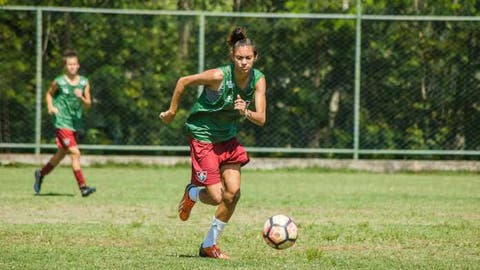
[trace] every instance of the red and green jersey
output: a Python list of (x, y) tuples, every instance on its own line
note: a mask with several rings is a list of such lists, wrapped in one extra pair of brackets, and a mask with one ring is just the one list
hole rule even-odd
[(265, 75), (256, 69), (252, 69), (245, 89), (241, 89), (236, 83), (234, 75), (234, 64), (230, 65), (219, 67), (223, 74), (223, 80), (218, 90), (213, 90), (205, 88), (191, 109), (185, 125), (185, 132), (197, 140), (212, 143), (216, 143), (226, 141), (236, 136), (238, 129), (239, 121), (242, 117), (237, 110), (234, 110), (234, 102), (238, 94), (242, 99), (249, 103), (253, 102), (255, 86), (259, 79)]
[(72, 85), (65, 79), (65, 75), (62, 75), (55, 78), (55, 82), (57, 85), (58, 89), (53, 97), (53, 106), (58, 109), (58, 113), (53, 115), (53, 123), (55, 128), (62, 129), (67, 129), (71, 130), (76, 131), (81, 128), (82, 124), (82, 105), (80, 100), (76, 97), (74, 93), (75, 89), (80, 89), (83, 93), (85, 89), (88, 84), (88, 80), (86, 77), (80, 76), (79, 83), (76, 85)]

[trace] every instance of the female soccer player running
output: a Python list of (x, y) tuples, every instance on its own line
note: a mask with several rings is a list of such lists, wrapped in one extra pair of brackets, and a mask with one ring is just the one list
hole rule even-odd
[[(192, 208), (197, 201), (217, 206), (210, 229), (200, 247), (199, 256), (221, 259), (229, 259), (229, 256), (221, 252), (217, 245), (217, 239), (230, 219), (240, 197), (241, 167), (250, 161), (246, 151), (236, 138), (238, 125), (242, 118), (248, 120), (256, 125), (263, 126), (266, 120), (266, 82), (263, 74), (252, 66), (258, 55), (255, 46), (242, 28), (236, 28), (230, 35), (228, 41), (231, 51), (232, 64), (205, 71), (201, 73), (182, 77), (177, 82), (173, 94), (170, 106), (167, 111), (161, 112), (159, 116), (164, 123), (169, 124), (174, 118), (183, 92), (185, 87), (203, 85), (204, 89), (191, 109), (185, 125), (186, 132), (189, 136), (192, 167), (191, 183), (186, 186), (184, 194), (178, 208), (180, 219), (184, 221), (188, 219)], [(249, 110), (249, 103), (254, 101), (254, 110)]]
[(59, 76), (55, 78), (46, 94), (46, 101), (49, 115), (53, 115), (53, 121), (56, 131), (56, 143), (58, 148), (56, 153), (42, 169), (35, 171), (34, 191), (37, 195), (40, 192), (44, 177), (53, 170), (68, 153), (71, 155), (73, 173), (77, 181), (82, 196), (85, 197), (96, 191), (95, 187), (87, 187), (80, 165), (80, 151), (77, 145), (77, 131), (81, 125), (82, 119), (82, 106), (91, 107), (90, 85), (87, 78), (77, 74), (80, 66), (77, 53), (69, 50), (63, 54), (63, 60), (65, 67), (65, 74)]

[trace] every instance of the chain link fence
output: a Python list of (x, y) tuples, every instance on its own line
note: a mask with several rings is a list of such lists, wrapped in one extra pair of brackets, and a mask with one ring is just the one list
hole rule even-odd
[[(480, 94), (479, 44), (480, 40), (479, 22), (443, 21), (390, 21), (372, 20), (363, 23), (362, 55), (361, 133), (368, 136), (361, 136), (361, 144), (363, 148), (379, 149), (432, 150), (480, 150), (479, 116)], [(386, 32), (390, 35), (381, 35)]]
[[(7, 152), (54, 148), (54, 131), (50, 116), (46, 113), (44, 95), (51, 81), (62, 72), (61, 52), (71, 47), (80, 54), (80, 73), (88, 77), (92, 86), (93, 106), (85, 115), (85, 127), (80, 133), (80, 142), (84, 149), (100, 152), (115, 150), (155, 151), (186, 150), (188, 144), (181, 128), (198, 93), (196, 88), (187, 89), (175, 121), (167, 127), (157, 118), (160, 111), (167, 109), (177, 79), (182, 76), (229, 63), (230, 59), (226, 38), (236, 24), (246, 27), (260, 54), (255, 66), (267, 75), (267, 124), (261, 128), (249, 123), (243, 123), (239, 136), (242, 142), (254, 152), (266, 152), (276, 156), (291, 153), (325, 153), (331, 156), (351, 155), (359, 152), (362, 156), (409, 155), (439, 155), (480, 156), (480, 30), (480, 20), (416, 19), (362, 17), (360, 21), (356, 15), (306, 14), (240, 16), (234, 13), (170, 12), (148, 12), (63, 9), (33, 9), (31, 10), (0, 10), (0, 126), (0, 151)], [(41, 94), (37, 97), (37, 80), (41, 77)], [(356, 55), (361, 62), (355, 70)], [(361, 23), (361, 31), (357, 32), (357, 22)], [(356, 41), (360, 36), (361, 41), (356, 49)], [(41, 65), (36, 65), (37, 59), (41, 59)]]
[(0, 137), (0, 143), (33, 143), (35, 140), (35, 98), (36, 94), (35, 67), (36, 62), (35, 57), (36, 42), (35, 41), (36, 30), (35, 11), (12, 12), (8, 11), (1, 11), (0, 32)]

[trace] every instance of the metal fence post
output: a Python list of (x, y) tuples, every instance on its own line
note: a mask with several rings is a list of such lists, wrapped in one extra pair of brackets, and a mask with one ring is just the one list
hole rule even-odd
[(38, 155), (40, 154), (41, 134), (41, 114), (42, 92), (42, 9), (37, 7), (36, 12), (36, 95), (35, 132), (35, 154)]
[[(386, 149), (382, 146), (370, 146), (365, 139), (366, 133), (362, 133), (362, 111), (369, 112), (372, 108), (361, 110), (368, 90), (364, 89), (362, 94), (362, 74), (370, 75), (370, 71), (363, 69), (361, 65), (362, 45), (362, 29), (367, 25), (361, 25), (365, 21), (369, 26), (371, 22), (458, 22), (467, 27), (472, 23), (480, 23), (480, 16), (392, 15), (373, 15), (368, 12), (363, 13), (361, 0), (356, 0), (356, 12), (351, 14), (325, 13), (275, 13), (253, 12), (224, 12), (161, 10), (118, 9), (35, 6), (12, 6), (0, 5), (0, 11), (26, 12), (32, 15), (36, 12), (36, 23), (25, 25), (25, 36), (35, 31), (35, 55), (30, 55), (28, 62), (22, 59), (22, 63), (29, 63), (35, 56), (36, 64), (35, 77), (35, 110), (34, 119), (29, 119), (27, 127), (19, 127), (13, 132), (20, 132), (34, 128), (34, 138), (29, 137), (19, 142), (0, 142), (0, 150), (8, 149), (33, 149), (37, 155), (44, 149), (56, 149), (53, 144), (42, 144), (42, 104), (44, 99), (42, 94), (43, 58), (42, 40), (43, 36), (43, 12), (63, 13), (94, 14), (106, 15), (113, 14), (133, 16), (141, 15), (150, 16), (194, 16), (198, 24), (197, 41), (198, 51), (197, 55), (198, 63), (198, 72), (204, 71), (206, 63), (206, 23), (206, 18), (212, 18), (210, 23), (215, 24), (217, 18), (258, 18), (268, 20), (288, 20), (292, 19), (309, 20), (348, 20), (356, 23), (354, 32), (354, 84), (353, 117), (353, 126), (346, 126), (340, 131), (349, 133), (352, 139), (348, 138), (342, 145), (343, 148), (320, 148), (307, 146), (301, 147), (292, 147), (288, 144), (259, 145), (258, 147), (250, 147), (248, 151), (271, 154), (278, 153), (321, 154), (325, 153), (347, 155), (359, 160), (363, 155), (388, 155), (419, 156), (431, 156), (436, 155), (449, 157), (454, 156), (464, 157), (471, 156), (477, 159), (480, 155), (479, 148), (453, 150), (447, 145), (441, 145), (434, 148), (427, 145), (420, 149), (412, 149), (407, 145), (393, 146)], [(86, 149), (112, 151), (160, 151), (187, 151), (189, 146), (165, 145), (132, 145), (114, 144), (110, 145), (98, 144), (82, 146)], [(460, 68), (468, 67), (474, 69), (473, 67), (459, 63)], [(21, 45), (30, 48), (30, 43)], [(446, 29), (446, 35), (453, 29)], [(398, 53), (409, 53), (408, 48), (405, 52), (401, 51)], [(29, 15), (28, 20), (34, 20)], [(117, 46), (113, 42), (111, 46)]]
[[(198, 16), (199, 20), (199, 31), (198, 35), (199, 39), (198, 44), (198, 71), (199, 73), (204, 71), (205, 50), (205, 15), (202, 14)], [(198, 96), (200, 96), (202, 90), (202, 86), (198, 86)]]
[(355, 63), (354, 100), (354, 151), (353, 158), (358, 160), (359, 156), (359, 140), (360, 132), (359, 134), (360, 108), (360, 99), (361, 65), (361, 24), (362, 20), (361, 13), (361, 0), (357, 0), (357, 8), (356, 27), (355, 50)]

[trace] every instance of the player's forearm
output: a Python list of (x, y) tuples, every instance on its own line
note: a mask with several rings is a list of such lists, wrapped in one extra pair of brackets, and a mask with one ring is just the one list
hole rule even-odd
[(91, 106), (91, 99), (83, 97), (82, 95), (80, 98), (79, 96), (79, 98), (84, 106), (87, 108), (90, 108)]
[(176, 86), (173, 93), (170, 105), (169, 111), (175, 114), (177, 112), (179, 103), (180, 103), (181, 97), (185, 88), (185, 84), (183, 78), (180, 78), (177, 82)]
[(245, 118), (256, 125), (261, 126), (263, 126), (264, 125), (266, 121), (266, 117), (265, 113), (250, 111), (252, 110), (246, 110), (245, 114)]
[(54, 106), (53, 105), (53, 99), (51, 94), (49, 93), (51, 92), (47, 92), (46, 96), (45, 96), (47, 107), (50, 110), (52, 110)]

